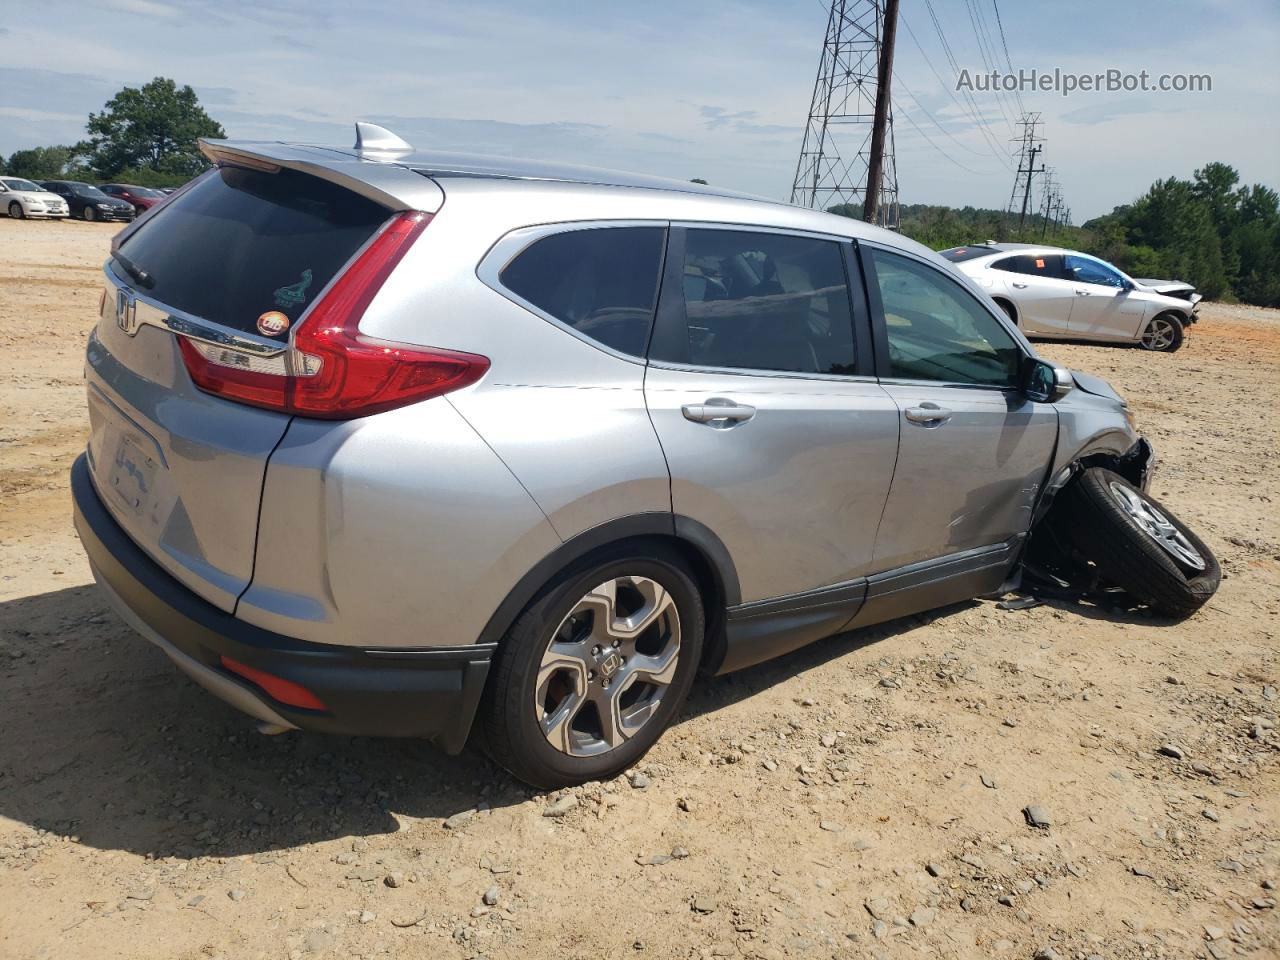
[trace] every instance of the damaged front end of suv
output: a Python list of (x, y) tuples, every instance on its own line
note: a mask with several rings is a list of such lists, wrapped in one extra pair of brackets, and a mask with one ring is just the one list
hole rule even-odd
[(1034, 510), (1029, 541), (1018, 572), (1018, 590), (1033, 597), (1116, 602), (1118, 593), (1160, 615), (1179, 618), (1192, 614), (1216, 591), (1221, 575), (1217, 559), (1198, 536), (1149, 495), (1156, 462), (1153, 446), (1137, 432), (1127, 402), (1104, 380), (1081, 372), (1067, 371), (1076, 388), (1058, 403), (1059, 441), (1047, 482)]

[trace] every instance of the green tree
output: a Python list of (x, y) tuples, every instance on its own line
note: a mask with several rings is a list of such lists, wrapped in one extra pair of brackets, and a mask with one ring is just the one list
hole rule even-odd
[(15, 151), (4, 164), (5, 170), (9, 175), (35, 180), (44, 179), (77, 178), (86, 175), (87, 171), (75, 147), (69, 146), (47, 146)]
[(201, 108), (194, 90), (188, 85), (179, 88), (172, 79), (158, 77), (139, 88), (126, 87), (109, 100), (101, 113), (91, 113), (87, 125), (89, 139), (82, 145), (95, 172), (104, 179), (114, 178), (120, 171), (130, 168), (143, 168), (169, 174), (192, 176), (208, 166), (195, 142), (201, 137), (224, 138), (226, 131)]

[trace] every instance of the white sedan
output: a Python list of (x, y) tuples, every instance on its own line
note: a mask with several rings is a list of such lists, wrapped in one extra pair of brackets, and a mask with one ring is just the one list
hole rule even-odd
[(69, 214), (67, 204), (62, 198), (27, 179), (15, 177), (0, 177), (0, 209), (4, 210), (10, 218), (21, 219), (30, 217), (49, 218), (66, 218)]
[(1196, 321), (1196, 308), (1201, 299), (1192, 286), (1181, 282), (1130, 278), (1114, 266), (1090, 255), (1062, 248), (1012, 243), (987, 243), (941, 250), (941, 255), (983, 288), (1029, 337), (1138, 343), (1150, 351), (1173, 352), (1183, 344), (1186, 326)]

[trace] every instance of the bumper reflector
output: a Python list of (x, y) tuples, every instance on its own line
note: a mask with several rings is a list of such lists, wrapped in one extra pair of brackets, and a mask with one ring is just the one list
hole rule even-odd
[(260, 688), (277, 702), (302, 709), (325, 711), (329, 709), (314, 694), (300, 685), (241, 663), (225, 656), (221, 656), (220, 660), (222, 667), (249, 681)]

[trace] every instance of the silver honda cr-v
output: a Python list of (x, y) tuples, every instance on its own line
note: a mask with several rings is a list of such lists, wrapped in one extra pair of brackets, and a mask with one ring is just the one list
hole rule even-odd
[(1090, 538), (1121, 530), (1128, 548), (1110, 545), (1096, 565), (1163, 613), (1189, 614), (1216, 586), (1217, 565), (1207, 547), (1145, 494), (1152, 454), (1106, 383), (1048, 365), (976, 286), (918, 243), (853, 220), (681, 183), (577, 168), (416, 152), (383, 129), (361, 124), (352, 150), (227, 140), (202, 144), (215, 168), (120, 232), (107, 265), (99, 320), (86, 348), (90, 444), (72, 470), (76, 523), (96, 576), (120, 614), (197, 682), (271, 729), (424, 737), (457, 752), (475, 729), (492, 755), (522, 779), (544, 787), (610, 776), (639, 759), (678, 712), (696, 673), (737, 670), (834, 633), (1001, 590), (1015, 582), (1047, 521), (1070, 499), (1076, 512), (1063, 530), (1086, 554)]

